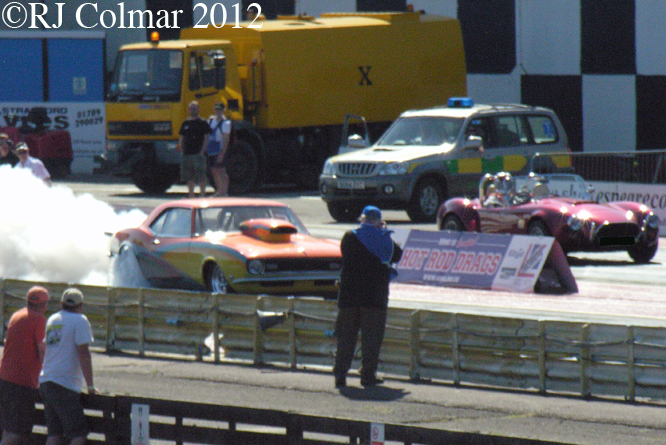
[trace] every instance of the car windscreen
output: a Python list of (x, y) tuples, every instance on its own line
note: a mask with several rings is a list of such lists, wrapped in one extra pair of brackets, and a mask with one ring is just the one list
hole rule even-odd
[(119, 53), (107, 94), (107, 101), (180, 101), (183, 68), (183, 52), (178, 50), (127, 50)]
[(439, 146), (445, 143), (452, 143), (456, 140), (465, 119), (458, 118), (435, 116), (415, 116), (413, 117), (404, 117), (397, 120), (387, 131), (377, 143), (376, 145), (388, 146), (405, 145)]
[(290, 208), (279, 206), (226, 206), (224, 207), (210, 207), (197, 209), (195, 218), (195, 233), (199, 234), (203, 234), (207, 232), (231, 232), (238, 231), (242, 222), (252, 219), (278, 219), (288, 221), (296, 227), (299, 233), (306, 234), (308, 233), (306, 228)]

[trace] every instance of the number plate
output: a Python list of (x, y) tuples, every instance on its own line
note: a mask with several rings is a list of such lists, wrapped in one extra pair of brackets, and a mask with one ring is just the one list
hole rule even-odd
[(338, 180), (337, 187), (340, 189), (365, 189), (365, 183), (364, 181), (352, 180)]

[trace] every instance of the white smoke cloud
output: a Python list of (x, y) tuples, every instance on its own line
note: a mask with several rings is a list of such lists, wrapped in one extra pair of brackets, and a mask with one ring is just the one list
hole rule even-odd
[(76, 196), (70, 188), (59, 184), (49, 187), (29, 171), (13, 169), (6, 165), (0, 167), (0, 277), (34, 281), (65, 282), (75, 284), (108, 285), (110, 264), (109, 251), (110, 238), (105, 232), (113, 233), (120, 229), (139, 225), (147, 216), (139, 210), (116, 213), (110, 205), (87, 194)]

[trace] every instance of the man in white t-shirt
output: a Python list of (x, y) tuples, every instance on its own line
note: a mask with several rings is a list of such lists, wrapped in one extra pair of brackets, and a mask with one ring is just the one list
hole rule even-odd
[(44, 403), (48, 436), (46, 445), (63, 444), (63, 437), (71, 444), (85, 444), (89, 431), (80, 398), (81, 390), (85, 382), (89, 394), (94, 394), (92, 363), (89, 346), (94, 340), (90, 324), (86, 316), (82, 314), (83, 294), (79, 289), (69, 288), (63, 292), (61, 300), (62, 310), (50, 316), (47, 321), (45, 339), (46, 349), (42, 371), (39, 378), (40, 386), (40, 394)]
[(229, 179), (226, 167), (227, 160), (226, 156), (231, 134), (231, 121), (225, 118), (224, 112), (226, 106), (222, 103), (216, 103), (214, 107), (215, 115), (210, 118), (209, 122), (211, 129), (211, 134), (207, 150), (207, 162), (216, 190), (216, 196), (227, 196), (228, 193)]
[(22, 142), (16, 145), (15, 152), (19, 159), (19, 163), (14, 166), (14, 168), (31, 170), (34, 175), (44, 181), (47, 185), (51, 186), (51, 178), (49, 173), (43, 163), (40, 159), (29, 156), (29, 152), (28, 145)]

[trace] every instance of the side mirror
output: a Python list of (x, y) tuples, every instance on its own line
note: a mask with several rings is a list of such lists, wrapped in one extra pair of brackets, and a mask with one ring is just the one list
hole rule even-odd
[(479, 136), (475, 135), (472, 135), (468, 136), (464, 144), (463, 145), (463, 149), (466, 150), (476, 150), (478, 151), (483, 145), (483, 139)]
[(207, 54), (211, 57), (216, 68), (216, 87), (218, 90), (226, 88), (226, 56), (222, 50), (212, 50)]
[(362, 149), (367, 147), (366, 141), (365, 141), (363, 137), (357, 134), (353, 134), (348, 137), (347, 143), (347, 147), (353, 149)]

